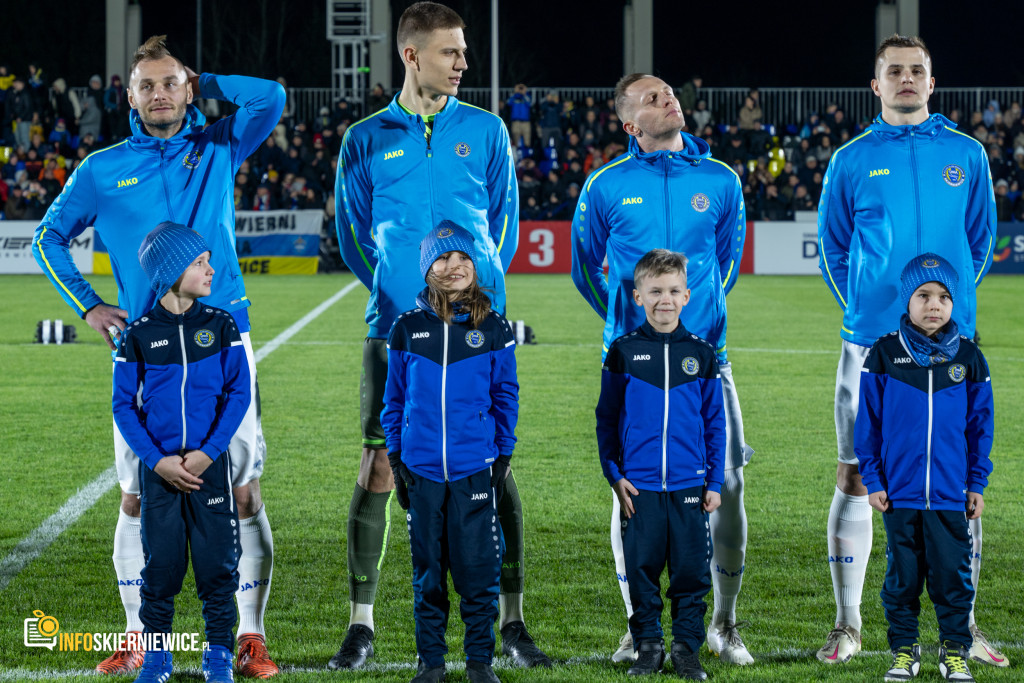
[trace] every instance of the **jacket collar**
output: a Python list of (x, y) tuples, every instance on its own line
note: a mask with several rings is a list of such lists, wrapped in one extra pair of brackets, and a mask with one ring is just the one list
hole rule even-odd
[[(388, 112), (390, 116), (411, 126), (422, 126), (422, 117), (418, 114), (407, 111), (399, 102), (400, 91), (393, 98), (388, 108)], [(455, 96), (447, 96), (447, 100), (445, 105), (440, 111), (435, 114), (434, 121), (435, 126), (442, 119), (452, 112), (460, 104)]]
[(691, 334), (680, 321), (676, 329), (669, 333), (662, 333), (657, 331), (650, 325), (649, 321), (645, 320), (640, 329), (645, 336), (661, 343), (674, 343), (685, 339), (691, 337)]
[(202, 301), (197, 299), (189, 309), (182, 314), (175, 314), (169, 311), (158, 301), (149, 314), (149, 316), (157, 320), (174, 323), (176, 324), (183, 319), (187, 321), (197, 318), (204, 307)]
[(907, 141), (912, 134), (920, 140), (931, 140), (947, 127), (955, 129), (956, 125), (944, 116), (938, 113), (930, 115), (922, 124), (912, 125), (891, 125), (883, 120), (881, 114), (876, 117), (868, 129), (880, 136), (883, 140), (892, 141)]
[(145, 130), (137, 110), (132, 109), (129, 114), (130, 126), (133, 134), (131, 140), (132, 146), (138, 149), (158, 149), (167, 144), (174, 144), (188, 141), (190, 137), (203, 131), (206, 121), (205, 116), (193, 105), (187, 105), (186, 115), (181, 129), (167, 141), (150, 135)]
[(642, 152), (635, 136), (630, 136), (629, 145), (629, 153), (644, 165), (655, 166), (670, 164), (677, 166), (697, 166), (703, 160), (711, 157), (709, 145), (703, 140), (684, 132), (680, 132), (684, 145), (684, 149), (680, 151), (657, 151), (648, 153)]

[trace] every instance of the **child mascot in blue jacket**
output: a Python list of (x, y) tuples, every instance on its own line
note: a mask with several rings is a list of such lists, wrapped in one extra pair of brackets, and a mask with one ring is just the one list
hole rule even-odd
[(399, 502), (407, 514), (413, 568), (415, 633), (419, 664), (415, 683), (444, 681), (445, 631), (448, 619), (447, 573), (461, 598), (460, 612), (466, 627), (464, 647), (468, 678), (475, 683), (498, 681), (491, 667), (495, 643), (493, 624), (498, 615), (499, 578), (504, 542), (497, 520), (496, 501), (501, 498), (516, 438), (514, 432), (518, 414), (518, 388), (513, 334), (506, 320), (494, 311), (476, 276), (474, 237), (452, 221), (443, 221), (420, 242), (420, 271), (428, 286), (417, 296), (417, 308), (398, 316), (388, 338), (388, 372), (381, 418)]
[(921, 592), (925, 581), (936, 612), (940, 635), (939, 668), (946, 680), (973, 681), (965, 660), (972, 640), (968, 622), (973, 598), (970, 561), (973, 545), (968, 520), (980, 518), (984, 506), (983, 495), (992, 467), (990, 456), (994, 429), (992, 388), (986, 361), (975, 343), (962, 335), (951, 317), (960, 277), (949, 261), (933, 252), (912, 258), (901, 273), (901, 294), (906, 309), (898, 329), (875, 342), (865, 361), (860, 384), (860, 405), (855, 424), (855, 450), (871, 506), (882, 512), (887, 538), (887, 568), (881, 596), (889, 626), (888, 637), (894, 660), (884, 680), (910, 680), (920, 671), (918, 620)]

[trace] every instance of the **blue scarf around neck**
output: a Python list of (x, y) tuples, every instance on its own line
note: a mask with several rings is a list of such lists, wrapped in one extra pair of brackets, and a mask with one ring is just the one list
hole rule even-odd
[(938, 332), (937, 339), (932, 339), (914, 327), (910, 321), (908, 314), (903, 314), (900, 321), (900, 336), (905, 347), (919, 366), (928, 367), (946, 362), (955, 357), (959, 349), (960, 339), (959, 331), (955, 322), (951, 320)]

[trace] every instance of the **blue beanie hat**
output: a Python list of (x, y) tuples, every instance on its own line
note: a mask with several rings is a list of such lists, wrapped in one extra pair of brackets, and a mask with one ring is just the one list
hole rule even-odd
[(949, 293), (951, 297), (955, 297), (959, 278), (957, 271), (947, 260), (935, 253), (929, 252), (920, 255), (911, 260), (904, 268), (900, 276), (902, 299), (905, 305), (908, 305), (913, 293), (922, 285), (928, 282), (937, 282), (944, 286)]
[(146, 236), (138, 252), (139, 262), (157, 295), (162, 296), (172, 287), (188, 266), (202, 253), (210, 250), (203, 237), (187, 226), (169, 221), (161, 223)]
[(459, 251), (465, 253), (474, 263), (475, 268), (476, 256), (473, 235), (464, 228), (449, 220), (444, 220), (429, 232), (420, 243), (420, 268), (424, 281), (433, 264), (442, 254), (452, 251)]

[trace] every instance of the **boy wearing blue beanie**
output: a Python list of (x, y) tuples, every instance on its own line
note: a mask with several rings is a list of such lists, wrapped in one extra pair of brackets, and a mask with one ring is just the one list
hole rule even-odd
[(936, 612), (940, 635), (939, 668), (946, 681), (974, 681), (966, 662), (972, 637), (968, 626), (973, 597), (970, 560), (973, 545), (968, 520), (980, 518), (984, 506), (983, 493), (993, 466), (990, 457), (994, 431), (992, 390), (987, 363), (975, 343), (961, 335), (951, 315), (959, 277), (952, 265), (938, 254), (926, 253), (911, 260), (901, 273), (901, 294), (907, 310), (901, 317), (900, 328), (875, 342), (865, 362), (860, 381), (861, 402), (855, 425), (855, 450), (871, 506), (882, 512), (887, 536), (887, 568), (881, 598), (889, 625), (888, 638), (894, 661), (884, 680), (901, 681), (915, 678), (920, 668), (920, 647), (917, 641), (921, 591), (925, 581)]
[(146, 563), (142, 575), (140, 618), (145, 628), (142, 638), (145, 658), (136, 683), (163, 683), (172, 673), (172, 659), (167, 636), (171, 635), (175, 597), (180, 591), (191, 554), (198, 595), (203, 604), (207, 649), (203, 652), (202, 669), (207, 683), (232, 682), (233, 629), (237, 616), (233, 597), (239, 583), (238, 513), (234, 503), (228, 443), (242, 421), (250, 401), (250, 377), (242, 340), (231, 313), (199, 303), (198, 298), (210, 295), (213, 272), (208, 245), (199, 234), (183, 225), (165, 221), (148, 234), (139, 251), (139, 261), (159, 298), (153, 310), (127, 326), (120, 337), (114, 368), (113, 414), (119, 430), (140, 460), (141, 534)]

